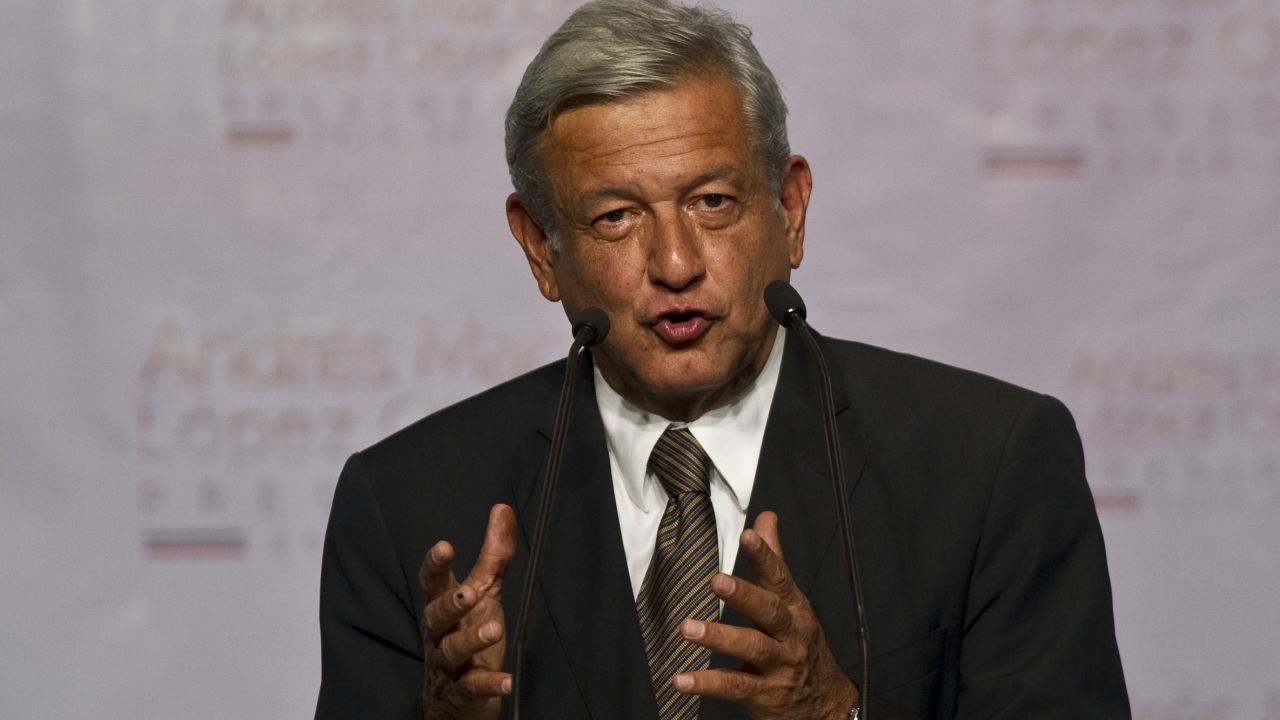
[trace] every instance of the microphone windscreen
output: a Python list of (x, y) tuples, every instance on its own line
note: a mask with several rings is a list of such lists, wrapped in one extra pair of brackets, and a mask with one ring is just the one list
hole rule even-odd
[(786, 281), (779, 280), (771, 283), (764, 289), (764, 300), (770, 313), (778, 323), (789, 328), (792, 324), (791, 315), (795, 314), (802, 320), (807, 319), (807, 312), (803, 300), (797, 291)]
[[(572, 332), (575, 339), (581, 339), (583, 347), (590, 347), (598, 344), (604, 340), (610, 331), (610, 322), (608, 316), (601, 308), (592, 306), (580, 311), (574, 318), (572, 324)], [(581, 336), (584, 330), (588, 331), (586, 337)]]

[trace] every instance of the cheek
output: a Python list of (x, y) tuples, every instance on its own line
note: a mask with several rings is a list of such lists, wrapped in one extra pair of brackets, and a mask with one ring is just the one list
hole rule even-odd
[(744, 300), (757, 300), (756, 294), (762, 296), (764, 285), (776, 277), (781, 270), (789, 265), (789, 251), (780, 238), (744, 236), (718, 245), (708, 264), (714, 268), (713, 273), (716, 277), (716, 283), (724, 292), (740, 302)]
[(624, 247), (608, 246), (582, 257), (579, 267), (579, 283), (597, 303), (618, 307), (629, 306), (637, 294), (639, 285), (644, 280), (645, 266), (634, 251)]

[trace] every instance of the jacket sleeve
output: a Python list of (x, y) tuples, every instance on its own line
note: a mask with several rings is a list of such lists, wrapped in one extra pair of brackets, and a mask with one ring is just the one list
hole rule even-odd
[(1085, 474), (1083, 453), (1075, 425), (1067, 409), (1053, 397), (1037, 396), (1024, 407), (1008, 433), (996, 473), (972, 572), (962, 632), (958, 717), (968, 720), (1022, 719), (1107, 720), (1131, 717), (1115, 636), (1111, 591), (1101, 530)]
[(419, 610), (413, 607), (410, 580), (398, 559), (363, 459), (359, 453), (349, 458), (337, 484), (325, 540), (321, 571), (320, 616), (322, 673), (315, 718), (321, 720), (356, 718), (408, 720), (421, 717), (422, 649), (418, 625)]

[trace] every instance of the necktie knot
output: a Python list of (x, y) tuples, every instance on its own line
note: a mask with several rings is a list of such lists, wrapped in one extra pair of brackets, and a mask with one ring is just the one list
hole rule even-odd
[(710, 460), (706, 452), (687, 428), (668, 428), (659, 439), (650, 457), (650, 466), (668, 494), (673, 497), (688, 493), (709, 494)]

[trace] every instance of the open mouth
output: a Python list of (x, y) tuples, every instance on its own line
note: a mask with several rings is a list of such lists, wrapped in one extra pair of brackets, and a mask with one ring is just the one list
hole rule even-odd
[(710, 327), (711, 321), (697, 311), (686, 311), (684, 312), (674, 312), (663, 314), (653, 326), (656, 333), (667, 343), (674, 346), (687, 345), (694, 342), (704, 334)]

